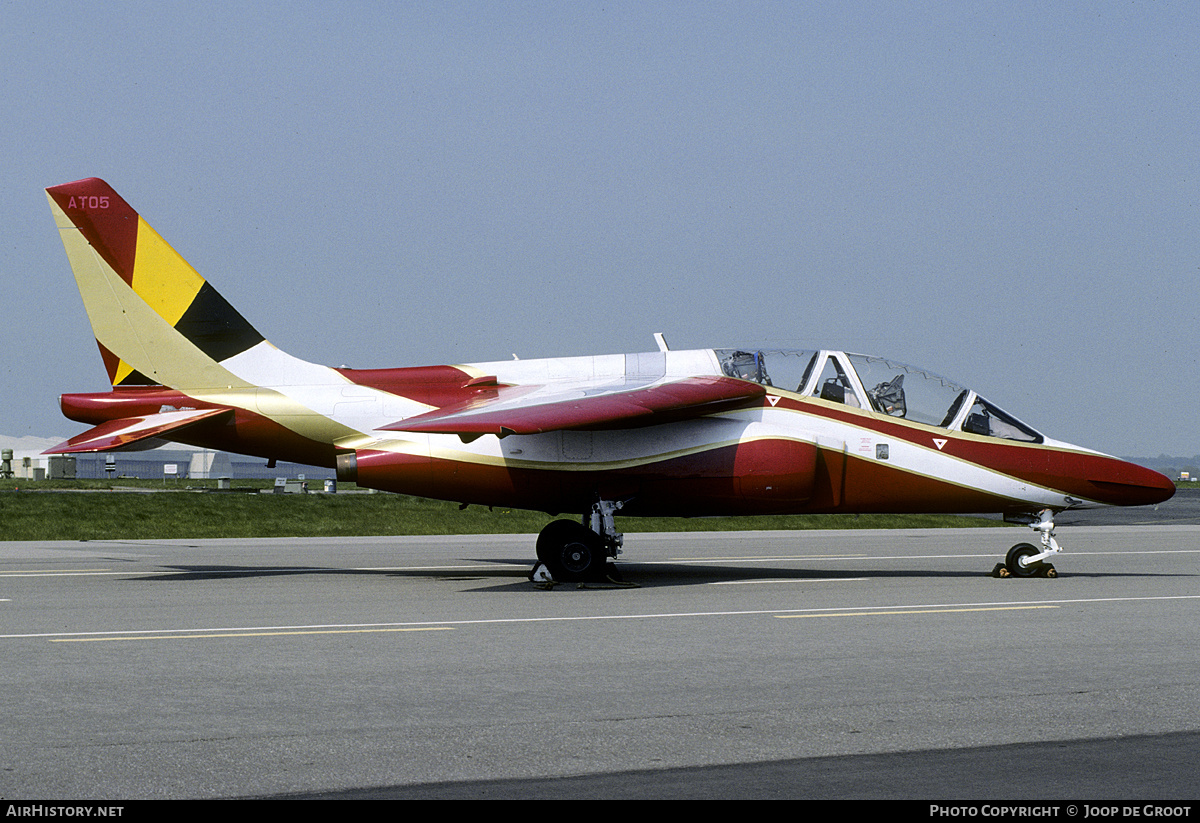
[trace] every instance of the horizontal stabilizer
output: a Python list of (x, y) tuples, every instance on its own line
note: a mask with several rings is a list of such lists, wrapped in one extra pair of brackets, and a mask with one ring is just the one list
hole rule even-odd
[(697, 376), (652, 384), (623, 382), (601, 388), (571, 389), (560, 386), (546, 386), (530, 393), (529, 387), (500, 388), (492, 399), (439, 409), (383, 427), (387, 430), (426, 433), (447, 433), (468, 436), (486, 434), (534, 434), (560, 430), (604, 430), (647, 426), (687, 419), (750, 405), (765, 395), (764, 387), (756, 383), (725, 377)]
[(232, 413), (232, 409), (201, 409), (159, 413), (143, 416), (136, 416), (107, 421), (48, 450), (43, 454), (66, 454), (111, 451), (127, 449), (136, 449), (138, 444), (149, 439), (163, 437), (169, 433), (174, 433), (203, 421)]

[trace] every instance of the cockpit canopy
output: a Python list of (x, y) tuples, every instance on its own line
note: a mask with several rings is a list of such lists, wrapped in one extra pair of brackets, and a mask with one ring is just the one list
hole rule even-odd
[(726, 375), (853, 407), (868, 409), (874, 412), (952, 430), (1024, 442), (1041, 443), (1044, 439), (1041, 434), (970, 390), (934, 373), (885, 358), (827, 350), (816, 351), (773, 349), (719, 349), (715, 352)]

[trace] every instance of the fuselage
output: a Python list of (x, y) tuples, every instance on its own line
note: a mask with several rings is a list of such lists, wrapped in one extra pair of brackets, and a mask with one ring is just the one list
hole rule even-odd
[[(330, 369), (295, 359), (266, 343), (221, 364), (240, 379), (210, 386), (121, 388), (102, 394), (63, 395), (64, 414), (90, 424), (189, 408), (229, 410), (169, 435), (178, 443), (338, 468), (343, 478), (377, 489), (464, 502), (560, 512), (583, 512), (597, 498), (626, 501), (622, 514), (703, 516), (763, 513), (910, 512), (1019, 512), (1160, 502), (1174, 494), (1174, 484), (1155, 471), (1044, 436), (956, 383), (893, 361), (834, 351), (785, 352), (750, 349), (705, 349), (378, 370)], [(624, 421), (618, 428), (586, 423), (538, 433), (482, 436), (403, 430), (406, 421), (447, 407), (462, 410), (536, 404), (540, 396), (583, 398), (704, 375), (749, 381), (763, 386), (762, 396), (718, 406), (703, 415), (659, 416), (648, 426)]]

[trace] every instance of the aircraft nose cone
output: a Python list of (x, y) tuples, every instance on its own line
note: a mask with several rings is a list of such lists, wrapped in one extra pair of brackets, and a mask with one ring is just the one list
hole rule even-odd
[(1158, 472), (1135, 464), (1114, 459), (1096, 468), (1100, 470), (1089, 474), (1089, 480), (1100, 492), (1099, 497), (1102, 501), (1115, 505), (1131, 506), (1156, 504), (1169, 499), (1176, 493), (1176, 487), (1170, 479)]

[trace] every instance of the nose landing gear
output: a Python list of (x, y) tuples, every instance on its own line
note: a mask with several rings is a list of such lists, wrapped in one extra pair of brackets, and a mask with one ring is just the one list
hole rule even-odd
[(1029, 543), (1018, 543), (1009, 550), (1004, 564), (998, 564), (993, 574), (999, 577), (1057, 577), (1057, 570), (1045, 560), (1063, 550), (1054, 537), (1054, 510), (1044, 509), (1035, 516), (1021, 516), (1012, 519), (1025, 523), (1036, 532), (1040, 533), (1041, 549)]

